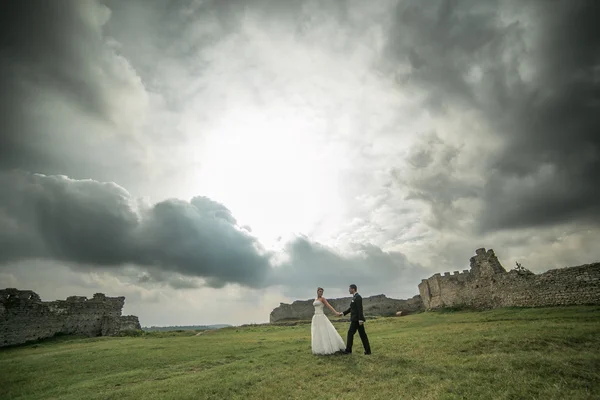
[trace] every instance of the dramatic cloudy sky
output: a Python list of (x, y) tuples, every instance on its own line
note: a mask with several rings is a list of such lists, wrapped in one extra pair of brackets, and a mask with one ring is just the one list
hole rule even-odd
[(143, 325), (264, 322), (278, 303), (313, 297), (316, 286), (324, 286), (329, 297), (343, 296), (349, 283), (356, 283), (365, 296), (382, 293), (398, 298), (415, 296), (420, 279), (437, 272), (466, 269), (476, 247), (493, 247), (508, 270), (518, 261), (535, 272), (600, 260), (600, 36), (597, 21), (600, 5), (596, 0), (533, 1), (457, 1), (146, 0), (2, 1), (0, 18), (0, 286), (36, 290), (46, 301), (99, 292), (127, 296), (125, 312), (139, 315)]

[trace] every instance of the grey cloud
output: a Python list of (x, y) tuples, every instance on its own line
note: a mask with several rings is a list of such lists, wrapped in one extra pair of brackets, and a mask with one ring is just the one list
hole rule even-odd
[[(474, 62), (473, 55), (478, 53), (482, 59), (487, 59), (485, 53), (489, 45), (503, 35), (504, 27), (498, 25), (499, 5), (497, 1), (481, 2), (475, 0), (462, 2), (441, 0), (424, 3), (418, 3), (407, 1), (399, 2), (393, 11), (394, 20), (388, 33), (388, 43), (385, 53), (378, 67), (384, 71), (395, 75), (397, 81), (407, 84), (417, 85), (426, 90), (428, 104), (439, 112), (457, 103), (467, 101), (473, 97), (471, 89), (464, 76)], [(398, 69), (398, 64), (407, 65), (409, 69)]]
[[(63, 261), (73, 269), (88, 272), (96, 269), (111, 270), (133, 278), (131, 266), (138, 266), (146, 271), (136, 277), (138, 284), (151, 285), (163, 283), (176, 289), (206, 286), (218, 288), (232, 282), (256, 288), (282, 284), (293, 290), (320, 285), (344, 285), (350, 280), (374, 290), (410, 290), (427, 272), (417, 264), (411, 263), (401, 252), (386, 252), (374, 245), (355, 244), (354, 255), (346, 256), (301, 236), (287, 243), (284, 252), (289, 258), (281, 265), (271, 268), (273, 253), (264, 250), (259, 242), (244, 229), (238, 226), (236, 220), (226, 207), (205, 197), (195, 197), (190, 202), (173, 199), (160, 202), (152, 206), (140, 208), (125, 189), (113, 183), (103, 183), (90, 180), (78, 181), (62, 176), (48, 176), (18, 172), (0, 173), (0, 186), (4, 189), (0, 198), (0, 263), (5, 264), (34, 259)], [(203, 278), (205, 283), (201, 284), (193, 278)]]
[(403, 171), (393, 170), (392, 175), (396, 184), (407, 189), (405, 200), (416, 200), (421, 201), (429, 205), (429, 212), (423, 220), (430, 226), (440, 230), (457, 228), (475, 212), (465, 200), (470, 201), (476, 200), (482, 193), (481, 182), (473, 181), (464, 174), (463, 167), (459, 165), (464, 151), (460, 146), (449, 143), (441, 138), (435, 133), (423, 134), (407, 154), (407, 165)]
[(369, 244), (355, 244), (354, 255), (342, 255), (333, 249), (312, 241), (305, 237), (298, 237), (286, 244), (285, 252), (290, 259), (274, 269), (271, 279), (271, 283), (277, 285), (286, 285), (289, 295), (302, 296), (317, 286), (346, 289), (348, 285), (352, 283), (356, 284), (364, 290), (373, 293), (384, 293), (394, 296), (410, 296), (415, 295), (418, 282), (430, 272), (416, 264), (410, 262), (405, 255), (400, 252), (387, 252), (376, 246)]
[[(185, 0), (174, 2), (135, 0), (125, 2), (117, 0), (104, 1), (114, 14), (106, 25), (107, 31), (117, 37), (121, 45), (151, 86), (164, 91), (177, 90), (187, 92), (198, 88), (183, 85), (175, 88), (163, 86), (152, 77), (157, 73), (157, 66), (166, 61), (194, 61), (193, 64), (179, 65), (184, 71), (193, 75), (201, 72), (210, 61), (199, 56), (204, 50), (238, 32), (247, 13), (251, 12), (272, 23), (287, 23), (297, 19), (302, 10), (302, 2), (274, 0), (245, 1), (241, 0), (209, 0), (205, 1)], [(159, 53), (161, 58), (158, 64), (156, 58)], [(171, 103), (176, 109), (180, 106)]]
[[(145, 155), (140, 141), (131, 138), (133, 127), (141, 122), (148, 99), (142, 83), (131, 66), (104, 35), (103, 27), (110, 16), (110, 10), (98, 1), (82, 1), (72, 0), (56, 1), (33, 0), (26, 2), (5, 1), (0, 6), (0, 91), (0, 168), (7, 170), (17, 168), (32, 171), (81, 177), (98, 176), (105, 178), (117, 176), (116, 165), (128, 165), (127, 172), (120, 171), (122, 180), (132, 170), (138, 170), (136, 165)], [(121, 140), (117, 143), (112, 140), (97, 140), (102, 135), (106, 138), (118, 136)], [(106, 162), (107, 155), (114, 161)]]
[(600, 206), (597, 199), (600, 194), (600, 135), (600, 81), (597, 76), (600, 65), (600, 29), (594, 16), (600, 14), (600, 4), (592, 1), (558, 2), (552, 9), (540, 8), (540, 29), (535, 62), (537, 78), (532, 82), (525, 82), (521, 89), (506, 90), (510, 104), (508, 118), (499, 118), (501, 110), (497, 110), (495, 119), (498, 129), (507, 133), (507, 146), (494, 163), (486, 193), (489, 210), (499, 210), (495, 213), (489, 213), (485, 223), (491, 228), (518, 227), (559, 223), (571, 220), (591, 220), (600, 223)]
[(202, 287), (198, 283), (193, 281), (193, 280), (182, 278), (175, 278), (168, 281), (169, 286), (173, 288), (174, 289), (196, 289)]
[[(600, 86), (598, 75), (600, 64), (600, 29), (594, 18), (600, 11), (600, 3), (592, 1), (554, 2), (551, 7), (545, 2), (477, 2), (433, 1), (424, 3), (400, 2), (396, 9), (396, 22), (390, 32), (388, 50), (379, 67), (393, 74), (398, 64), (409, 65), (398, 78), (400, 85), (423, 88), (427, 94), (426, 105), (436, 113), (462, 110), (479, 113), (482, 122), (488, 126), (500, 147), (483, 149), (479, 163), (473, 165), (486, 183), (475, 188), (452, 180), (452, 172), (440, 166), (439, 175), (433, 174), (413, 190), (433, 207), (444, 191), (454, 192), (452, 197), (469, 199), (476, 193), (483, 201), (478, 230), (485, 231), (562, 223), (574, 219), (600, 221), (598, 178), (600, 171)], [(415, 167), (429, 168), (427, 153), (414, 156)], [(465, 135), (476, 143), (478, 137)]]
[[(56, 2), (34, 0), (26, 3), (20, 2), (3, 2), (2, 7), (2, 65), (3, 71), (18, 79), (37, 86), (50, 87), (63, 95), (70, 96), (72, 105), (84, 107), (87, 111), (104, 116), (109, 112), (110, 102), (105, 89), (97, 78), (94, 64), (99, 63), (98, 67), (103, 69), (105, 60), (101, 59), (104, 45), (102, 38), (101, 27), (110, 15), (110, 11), (95, 1), (84, 2), (71, 0)], [(115, 80), (120, 77), (112, 71), (108, 71)]]
[(63, 176), (48, 176), (17, 172), (0, 172), (0, 185), (3, 189), (0, 199), (0, 207), (3, 223), (1, 233), (3, 240), (2, 261), (16, 260), (25, 255), (33, 258), (47, 256), (78, 262), (91, 262), (99, 264), (109, 265), (125, 259), (129, 256), (130, 233), (138, 224), (137, 216), (128, 203), (129, 195), (123, 188), (111, 183), (101, 183), (90, 180), (75, 181)]
[[(83, 264), (83, 268), (92, 265), (115, 268), (130, 264), (151, 266), (183, 275), (205, 278), (209, 286), (220, 287), (229, 282), (238, 283), (254, 287), (262, 285), (269, 270), (269, 256), (255, 239), (237, 226), (234, 218), (226, 207), (204, 197), (197, 197), (188, 202), (177, 200), (163, 201), (147, 209), (136, 210), (133, 200), (126, 190), (113, 183), (102, 183), (90, 180), (78, 181), (62, 176), (48, 176), (14, 172), (0, 174), (0, 185), (3, 189), (0, 199), (0, 254), (4, 263), (24, 259), (40, 258), (60, 260)], [(173, 285), (181, 287), (181, 282), (174, 281)]]
[(136, 276), (133, 282), (149, 289), (167, 286), (174, 289), (196, 289), (204, 286), (196, 278), (177, 274), (170, 271), (164, 271), (157, 268), (150, 268), (146, 266), (147, 270), (143, 273)]
[(141, 238), (142, 248), (155, 250), (141, 253), (138, 257), (141, 265), (158, 263), (168, 268), (167, 263), (175, 264), (175, 271), (185, 275), (194, 275), (196, 271), (202, 271), (212, 287), (219, 287), (228, 282), (239, 282), (260, 287), (269, 269), (269, 258), (255, 238), (239, 228), (231, 214), (225, 207), (204, 197), (197, 197), (188, 202), (171, 200), (159, 203), (143, 214), (144, 223), (140, 226), (138, 234)]

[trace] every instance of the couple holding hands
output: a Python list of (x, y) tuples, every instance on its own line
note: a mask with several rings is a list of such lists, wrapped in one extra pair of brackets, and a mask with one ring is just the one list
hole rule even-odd
[[(343, 312), (336, 311), (327, 301), (323, 296), (323, 288), (317, 288), (317, 297), (313, 303), (315, 310), (312, 320), (311, 328), (312, 354), (325, 355), (341, 352), (345, 354), (351, 354), (352, 350), (354, 334), (358, 331), (365, 351), (364, 355), (371, 355), (371, 350), (367, 335), (364, 326), (365, 319), (363, 311), (362, 298), (358, 293), (356, 284), (349, 285), (349, 292), (353, 297), (349, 308)], [(349, 314), (351, 315), (346, 345), (327, 316), (324, 313), (324, 306), (326, 306), (338, 316)]]

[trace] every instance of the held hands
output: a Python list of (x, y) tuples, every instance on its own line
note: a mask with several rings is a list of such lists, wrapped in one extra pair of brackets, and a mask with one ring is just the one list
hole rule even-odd
[(359, 325), (364, 325), (364, 321), (359, 321)]

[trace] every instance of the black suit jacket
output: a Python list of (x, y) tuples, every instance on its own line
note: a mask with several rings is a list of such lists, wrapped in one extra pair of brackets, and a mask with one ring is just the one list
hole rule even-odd
[(363, 310), (362, 297), (357, 293), (353, 298), (349, 308), (343, 312), (343, 315), (350, 313), (351, 315), (350, 321), (366, 321), (364, 315)]

